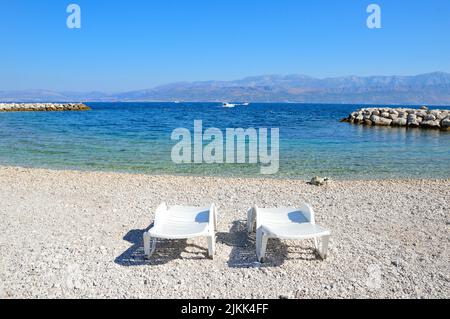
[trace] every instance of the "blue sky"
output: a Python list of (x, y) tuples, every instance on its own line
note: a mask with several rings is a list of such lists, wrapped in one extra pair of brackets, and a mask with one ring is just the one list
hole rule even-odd
[[(81, 91), (101, 90), (110, 92), (149, 88), (161, 84), (180, 81), (211, 80), (231, 80), (253, 75), (272, 74), (305, 74), (318, 77), (349, 75), (405, 75), (437, 71), (450, 72), (450, 0), (347, 0), (343, 1), (329, 0), (188, 0), (107, 0), (0, 0), (0, 71), (0, 90), (43, 89)], [(380, 4), (382, 11), (382, 29), (371, 30), (366, 27), (366, 7), (371, 3)], [(79, 4), (82, 10), (82, 28), (77, 31), (66, 27), (66, 7), (71, 3)]]

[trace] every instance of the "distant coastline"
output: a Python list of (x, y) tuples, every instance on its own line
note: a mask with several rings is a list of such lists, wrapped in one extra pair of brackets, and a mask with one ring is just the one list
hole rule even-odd
[(114, 93), (106, 93), (98, 91), (90, 92), (70, 92), (46, 90), (0, 90), (0, 102), (138, 102), (171, 102), (175, 101), (188, 102), (224, 102), (228, 101), (260, 103), (313, 103), (317, 104), (402, 105), (421, 105), (444, 106), (450, 105), (450, 73), (435, 72), (411, 76), (351, 76), (320, 79), (303, 75), (271, 75), (250, 77), (233, 81), (210, 81), (173, 83), (148, 89)]

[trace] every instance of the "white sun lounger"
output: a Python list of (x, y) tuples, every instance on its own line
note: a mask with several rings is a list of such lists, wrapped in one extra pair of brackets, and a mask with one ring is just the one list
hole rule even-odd
[(208, 257), (213, 258), (215, 251), (215, 231), (217, 220), (217, 213), (215, 205), (213, 203), (210, 208), (175, 206), (168, 208), (166, 204), (162, 203), (157, 209), (155, 214), (155, 218), (153, 226), (149, 231), (144, 233), (144, 252), (147, 259), (155, 252), (157, 239), (188, 239), (198, 237), (206, 237), (208, 241)]
[[(268, 239), (273, 238), (292, 240), (314, 239), (315, 248), (318, 252), (322, 259), (326, 258), (330, 235), (329, 231), (315, 224), (314, 210), (307, 204), (305, 204), (298, 209), (294, 208), (280, 208), (262, 209), (255, 206), (248, 211), (248, 229), (249, 233), (254, 232), (256, 227), (256, 249), (258, 261), (262, 261), (265, 255)], [(322, 238), (322, 248), (318, 249), (318, 239)]]

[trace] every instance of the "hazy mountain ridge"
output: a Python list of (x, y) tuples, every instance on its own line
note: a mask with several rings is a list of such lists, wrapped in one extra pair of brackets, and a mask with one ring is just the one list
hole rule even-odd
[(370, 76), (366, 77), (350, 76), (319, 79), (303, 75), (269, 75), (248, 77), (233, 81), (215, 81), (181, 82), (158, 86), (151, 89), (133, 91), (114, 94), (108, 94), (100, 92), (56, 92), (45, 90), (15, 91), (0, 91), (0, 101), (59, 101), (63, 102), (74, 101), (190, 101), (237, 101), (262, 102), (334, 103), (397, 104), (421, 104), (450, 105), (450, 73), (435, 72), (413, 76)]

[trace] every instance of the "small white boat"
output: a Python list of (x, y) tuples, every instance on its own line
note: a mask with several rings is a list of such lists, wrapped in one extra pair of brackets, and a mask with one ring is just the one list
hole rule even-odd
[(237, 105), (235, 104), (224, 102), (223, 105), (223, 107), (229, 108), (233, 108)]
[(248, 102), (246, 102), (241, 105), (245, 106), (249, 106), (251, 104)]

